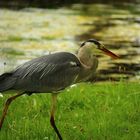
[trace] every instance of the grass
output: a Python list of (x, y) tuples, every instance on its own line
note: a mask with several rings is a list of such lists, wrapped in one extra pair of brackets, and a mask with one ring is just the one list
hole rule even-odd
[[(140, 137), (140, 83), (133, 83), (119, 82), (117, 83), (108, 83), (86, 84), (80, 84), (72, 88), (63, 91), (61, 95), (59, 95), (58, 100), (56, 115), (56, 123), (62, 135), (64, 140), (138, 140)], [(51, 98), (50, 94), (39, 94), (37, 95), (27, 96), (23, 96), (19, 98), (11, 105), (7, 116), (2, 129), (0, 133), (0, 140), (54, 140), (58, 139), (56, 135), (51, 127), (49, 122), (50, 102)], [(6, 98), (11, 95), (5, 95), (4, 98), (0, 98), (0, 112), (1, 114), (3, 104)]]

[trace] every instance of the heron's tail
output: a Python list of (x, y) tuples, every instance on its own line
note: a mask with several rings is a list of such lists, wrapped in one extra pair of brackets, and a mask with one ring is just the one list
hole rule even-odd
[(11, 73), (5, 73), (1, 75), (0, 76), (0, 92), (2, 92), (8, 90), (13, 87), (13, 86), (15, 83), (16, 79), (11, 75), (13, 75), (12, 71)]

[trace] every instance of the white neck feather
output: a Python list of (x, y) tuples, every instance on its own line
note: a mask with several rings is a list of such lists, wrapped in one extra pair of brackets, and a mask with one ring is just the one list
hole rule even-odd
[(83, 47), (79, 49), (78, 53), (78, 57), (81, 63), (85, 68), (91, 69), (96, 66), (94, 65), (96, 64), (97, 66), (98, 62), (98, 61), (96, 57), (96, 55), (95, 57), (90, 47), (86, 46), (88, 47)]

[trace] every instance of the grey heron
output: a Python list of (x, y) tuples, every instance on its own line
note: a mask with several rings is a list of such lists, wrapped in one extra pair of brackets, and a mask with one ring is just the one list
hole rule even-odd
[(0, 92), (5, 92), (10, 90), (14, 90), (17, 91), (17, 94), (7, 99), (3, 110), (2, 115), (0, 122), (0, 129), (1, 129), (9, 106), (12, 101), (18, 97), (24, 94), (26, 94), (30, 95), (33, 93), (51, 93), (52, 95), (52, 101), (50, 117), (50, 122), (52, 126), (60, 140), (62, 140), (62, 137), (58, 129), (55, 124), (54, 118), (54, 114), (56, 109), (56, 103), (58, 92), (73, 84), (87, 81), (92, 77), (94, 76), (98, 65), (98, 60), (96, 56), (100, 51), (102, 51), (113, 58), (118, 58), (118, 56), (105, 48), (103, 44), (94, 39), (90, 39), (82, 43), (78, 51), (77, 55), (67, 52), (59, 52), (43, 56), (29, 61), (16, 68), (15, 70), (0, 75)]

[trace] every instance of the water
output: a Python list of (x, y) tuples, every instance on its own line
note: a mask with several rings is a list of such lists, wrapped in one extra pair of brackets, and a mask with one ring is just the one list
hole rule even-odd
[(108, 57), (103, 55), (99, 55), (99, 60), (100, 62), (98, 70), (99, 72), (97, 80), (112, 80), (127, 79), (136, 81), (140, 79), (140, 13), (140, 5), (124, 5), (118, 6), (98, 4), (93, 4), (87, 5), (77, 4), (67, 7), (63, 7), (55, 9), (23, 8), (25, 9), (16, 10), (0, 9), (0, 68), (1, 66), (0, 73), (8, 71), (14, 68), (18, 65), (23, 63), (33, 58), (53, 52), (60, 51), (67, 51), (75, 53), (79, 46), (81, 42), (87, 39), (91, 38), (95, 38), (103, 42), (105, 46), (117, 54), (122, 58), (118, 60), (113, 60)]

